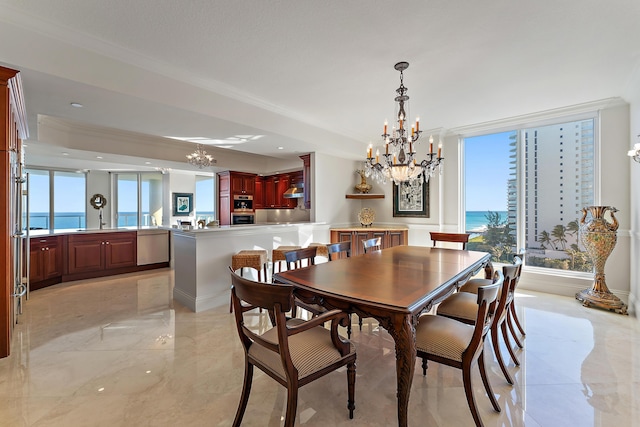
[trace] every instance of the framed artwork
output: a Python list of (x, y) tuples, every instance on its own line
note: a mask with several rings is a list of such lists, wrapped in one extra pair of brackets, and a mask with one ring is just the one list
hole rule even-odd
[(173, 193), (173, 216), (188, 216), (192, 213), (193, 209), (193, 193)]
[(412, 185), (407, 182), (397, 185), (393, 182), (393, 217), (412, 217), (429, 218), (429, 184), (423, 179)]

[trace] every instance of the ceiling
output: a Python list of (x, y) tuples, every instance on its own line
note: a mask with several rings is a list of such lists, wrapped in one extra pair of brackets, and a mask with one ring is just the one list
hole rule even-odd
[[(210, 140), (206, 149), (218, 157), (222, 150), (236, 150), (276, 158), (296, 158), (299, 154), (317, 151), (355, 159), (362, 158), (370, 141), (377, 145), (385, 119), (391, 123), (399, 74), (393, 67), (397, 61), (409, 61), (403, 82), (409, 89), (411, 118), (419, 115), (421, 129), (427, 133), (443, 133), (452, 129), (614, 97), (625, 97), (632, 76), (640, 67), (640, 3), (636, 0), (566, 0), (455, 2), (448, 0), (380, 0), (266, 1), (48, 0), (0, 0), (0, 64), (21, 70), (30, 130), (28, 153), (35, 162), (54, 164), (80, 159), (96, 161), (96, 150), (74, 147), (63, 157), (64, 142), (43, 139), (38, 129), (39, 119), (45, 116), (98, 129), (128, 131), (155, 137), (204, 138)], [(181, 159), (165, 159), (150, 149), (144, 159), (123, 150), (119, 163), (181, 166)], [(187, 152), (193, 147), (177, 140)], [(71, 107), (72, 102), (82, 103), (82, 108)]]

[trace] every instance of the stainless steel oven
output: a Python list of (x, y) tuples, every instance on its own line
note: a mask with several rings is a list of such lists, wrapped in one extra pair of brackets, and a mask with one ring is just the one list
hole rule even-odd
[(232, 225), (253, 224), (255, 223), (255, 217), (254, 213), (245, 212), (241, 213), (234, 212), (231, 215), (232, 222), (231, 220)]
[(234, 195), (233, 199), (233, 212), (254, 212), (253, 203), (253, 196), (247, 195)]

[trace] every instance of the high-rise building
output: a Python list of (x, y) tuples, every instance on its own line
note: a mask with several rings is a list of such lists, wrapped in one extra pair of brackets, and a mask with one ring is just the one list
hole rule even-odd
[[(572, 221), (579, 221), (583, 207), (594, 204), (594, 119), (573, 122), (527, 129), (522, 132), (525, 152), (523, 158), (525, 165), (525, 239), (527, 248), (541, 248), (562, 250), (577, 242), (577, 235), (569, 225)], [(516, 218), (515, 174), (509, 182), (509, 222)], [(543, 237), (545, 231), (550, 238), (547, 242)], [(511, 157), (515, 164), (515, 149)]]

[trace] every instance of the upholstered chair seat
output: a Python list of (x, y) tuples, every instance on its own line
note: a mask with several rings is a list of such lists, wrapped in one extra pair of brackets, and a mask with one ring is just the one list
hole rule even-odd
[[(461, 362), (463, 353), (469, 345), (474, 331), (474, 326), (441, 316), (422, 316), (420, 319), (420, 327), (416, 331), (416, 347), (419, 351), (436, 355), (443, 358), (455, 360)], [(475, 296), (474, 303), (477, 309), (477, 296)]]
[[(453, 294), (447, 298), (438, 306), (437, 311), (438, 315), (449, 317), (474, 325), (477, 313), (477, 287), (475, 293), (465, 292), (460, 292)], [(489, 279), (488, 284), (493, 283)]]
[(492, 279), (483, 279), (477, 278), (468, 280), (465, 284), (460, 287), (459, 291), (462, 292), (477, 294), (478, 287), (485, 286), (492, 283)]
[(497, 411), (501, 410), (488, 379), (484, 362), (484, 346), (485, 338), (493, 323), (493, 317), (496, 312), (496, 301), (498, 290), (502, 288), (504, 279), (501, 272), (497, 272), (494, 283), (478, 288), (478, 295), (466, 294), (474, 298), (475, 304), (475, 319), (471, 324), (438, 315), (426, 314), (421, 316), (416, 327), (416, 346), (417, 356), (422, 359), (423, 375), (426, 375), (428, 361), (432, 361), (462, 370), (464, 389), (470, 411), (476, 426), (483, 427), (473, 392), (471, 368), (477, 364), (484, 387), (493, 407)]
[[(346, 359), (355, 354), (355, 345), (350, 342), (350, 352), (343, 357), (333, 344), (331, 338), (331, 331), (327, 329), (318, 327), (290, 337), (288, 341), (289, 350), (293, 365), (298, 372), (298, 380), (303, 379), (320, 371), (328, 366)], [(263, 365), (279, 376), (282, 380), (286, 380), (286, 376), (279, 353), (274, 352), (262, 346), (252, 345), (249, 349), (249, 355), (253, 358), (261, 361)], [(276, 345), (278, 344), (277, 328), (273, 328), (260, 335), (263, 339)], [(304, 320), (295, 318), (287, 322), (288, 327), (304, 324)]]

